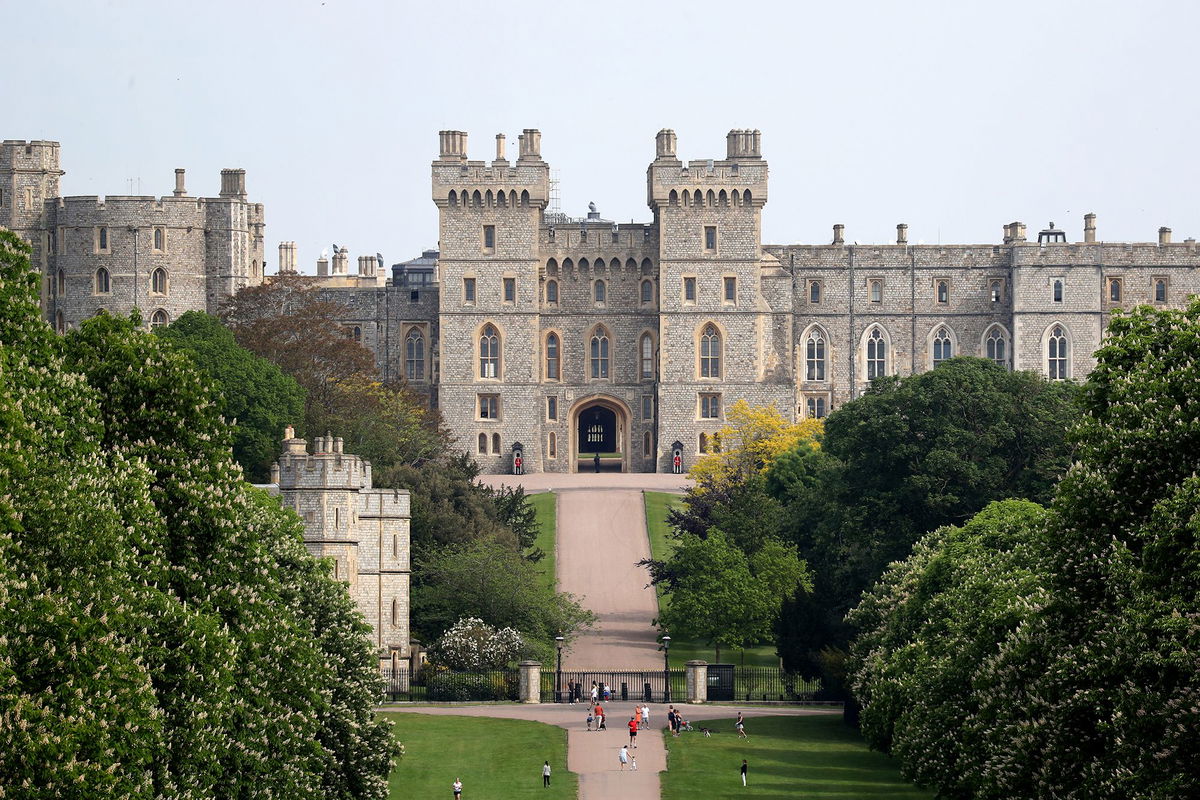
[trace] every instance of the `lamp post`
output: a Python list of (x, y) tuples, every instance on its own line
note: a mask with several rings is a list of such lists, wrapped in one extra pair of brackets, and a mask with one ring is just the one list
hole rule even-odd
[(669, 647), (671, 639), (668, 633), (663, 633), (662, 640), (664, 655), (664, 702), (671, 703), (670, 688), (669, 661)]
[(562, 703), (561, 695), (562, 685), (561, 676), (562, 678), (562, 653), (564, 638), (561, 634), (555, 637), (557, 648), (556, 686), (555, 691), (556, 703)]

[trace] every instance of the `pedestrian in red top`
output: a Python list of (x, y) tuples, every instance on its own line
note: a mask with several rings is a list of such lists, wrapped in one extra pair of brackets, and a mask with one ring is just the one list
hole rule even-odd
[(636, 739), (638, 732), (638, 723), (635, 717), (631, 717), (628, 724), (630, 740), (630, 746), (636, 750)]
[(597, 719), (597, 730), (606, 730), (605, 717), (605, 712), (601, 704), (597, 703), (595, 707), (595, 715)]

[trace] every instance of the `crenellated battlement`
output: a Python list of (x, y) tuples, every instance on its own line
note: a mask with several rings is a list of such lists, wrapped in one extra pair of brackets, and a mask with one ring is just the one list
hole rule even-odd
[(711, 208), (748, 207), (761, 208), (767, 202), (768, 166), (761, 156), (761, 136), (758, 131), (734, 130), (727, 135), (727, 157), (722, 160), (692, 160), (685, 163), (676, 157), (676, 137), (673, 130), (665, 129), (656, 137), (656, 158), (647, 169), (648, 204), (653, 209), (672, 207), (702, 207)]
[(60, 143), (46, 140), (4, 140), (0, 145), (0, 169), (8, 171), (21, 171), (25, 170), (40, 172), (47, 171), (56, 172), (60, 177), (63, 173), (60, 168)]
[(502, 134), (497, 134), (495, 159), (490, 162), (467, 159), (467, 133), (460, 131), (440, 131), (439, 158), (432, 164), (432, 181), (433, 199), (438, 208), (529, 208), (544, 209), (549, 201), (549, 170), (540, 153), (540, 132), (535, 129), (526, 129), (519, 137), (519, 157), (512, 163), (506, 157), (506, 137)]

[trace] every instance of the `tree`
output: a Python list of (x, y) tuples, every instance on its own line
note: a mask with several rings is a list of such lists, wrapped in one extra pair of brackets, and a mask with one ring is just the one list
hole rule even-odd
[(720, 529), (711, 528), (705, 537), (685, 533), (680, 536), (677, 548), (668, 561), (670, 576), (659, 578), (666, 588), (667, 597), (657, 622), (679, 635), (699, 639), (716, 648), (718, 660), (721, 647), (746, 647), (760, 642), (770, 634), (784, 599), (812, 584), (794, 548), (773, 539), (764, 541), (751, 556), (734, 545)]
[[(943, 525), (960, 524), (991, 501), (1013, 497), (1048, 503), (1056, 479), (1070, 463), (1071, 451), (1065, 432), (1076, 415), (1071, 403), (1076, 390), (1071, 384), (1047, 381), (1031, 373), (1007, 371), (986, 359), (960, 357), (944, 362), (933, 370), (908, 377), (875, 380), (866, 395), (843, 405), (826, 419), (821, 447), (829, 460), (811, 461), (796, 478), (767, 479), (787, 509), (787, 538), (796, 543), (817, 577), (813, 596), (797, 598), (784, 619), (818, 618), (819, 640), (795, 629), (782, 631), (781, 652), (787, 664), (812, 673), (816, 668), (816, 651), (828, 644), (844, 648), (851, 634), (841, 620), (890, 563), (906, 557), (917, 538)], [(814, 603), (821, 607), (793, 615), (792, 611)]]
[(284, 427), (304, 422), (305, 393), (296, 382), (268, 360), (257, 356), (237, 344), (232, 333), (215, 318), (202, 312), (187, 312), (166, 328), (157, 329), (157, 334), (188, 354), (199, 369), (209, 377), (219, 394), (219, 412), (233, 425), (232, 446), (234, 457), (252, 481), (266, 482), (271, 465), (278, 455), (279, 441)]
[(431, 647), (430, 652), (434, 662), (454, 670), (477, 670), (501, 668), (517, 658), (525, 648), (519, 633), (512, 628), (497, 628), (488, 625), (478, 618), (463, 618), (453, 624)]

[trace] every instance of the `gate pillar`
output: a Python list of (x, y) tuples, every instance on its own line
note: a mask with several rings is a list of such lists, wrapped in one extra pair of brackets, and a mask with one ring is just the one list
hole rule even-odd
[(541, 680), (540, 676), (541, 664), (536, 661), (523, 661), (518, 664), (519, 672), (519, 701), (523, 703), (541, 703)]
[(707, 699), (707, 677), (708, 667), (707, 662), (700, 660), (687, 661), (685, 666), (686, 680), (686, 702), (690, 704), (706, 703)]

